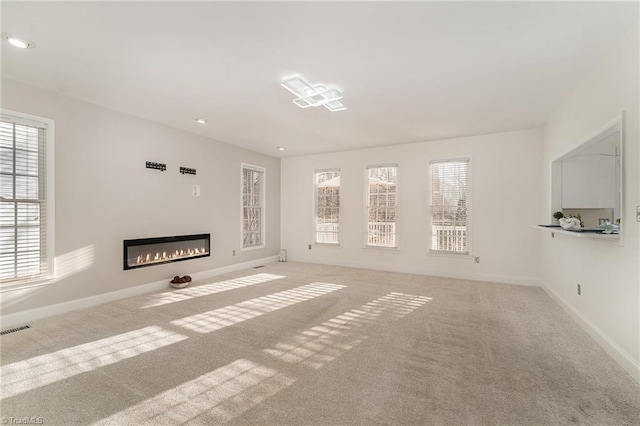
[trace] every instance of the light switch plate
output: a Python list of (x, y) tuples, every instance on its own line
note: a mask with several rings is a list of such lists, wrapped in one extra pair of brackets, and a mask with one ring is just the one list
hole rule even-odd
[(199, 197), (201, 192), (201, 190), (200, 185), (192, 185), (192, 196), (197, 197)]
[(638, 222), (640, 222), (640, 204), (638, 207), (637, 205), (636, 220)]

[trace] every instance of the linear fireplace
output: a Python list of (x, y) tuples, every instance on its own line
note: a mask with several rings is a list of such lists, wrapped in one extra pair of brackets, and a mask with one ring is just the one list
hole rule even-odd
[(124, 240), (123, 261), (124, 270), (186, 260), (203, 257), (210, 256), (210, 234), (198, 234), (192, 235)]

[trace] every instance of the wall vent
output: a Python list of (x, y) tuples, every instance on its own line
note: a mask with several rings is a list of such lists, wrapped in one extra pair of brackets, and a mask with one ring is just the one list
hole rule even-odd
[(253, 269), (257, 269), (265, 267), (263, 266), (265, 265), (261, 265), (253, 267)]
[(27, 325), (23, 326), (7, 330), (0, 332), (0, 335), (4, 335), (20, 331), (31, 328), (31, 326), (30, 325)]

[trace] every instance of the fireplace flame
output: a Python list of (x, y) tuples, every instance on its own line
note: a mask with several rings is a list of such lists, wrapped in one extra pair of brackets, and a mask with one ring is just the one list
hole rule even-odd
[(166, 260), (170, 260), (189, 257), (202, 254), (206, 254), (206, 251), (204, 247), (199, 248), (190, 248), (185, 250), (181, 249), (174, 252), (167, 253), (166, 251), (151, 253), (142, 254), (137, 256), (135, 260), (135, 264), (140, 264), (157, 262)]

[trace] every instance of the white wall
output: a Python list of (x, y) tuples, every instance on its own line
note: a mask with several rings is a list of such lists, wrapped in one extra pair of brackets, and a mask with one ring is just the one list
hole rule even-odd
[[(540, 129), (505, 133), (328, 154), (289, 158), (282, 159), (282, 247), (288, 250), (290, 259), (295, 260), (493, 281), (521, 284), (538, 284), (539, 250), (540, 235), (530, 227), (540, 216), (540, 192), (539, 171), (541, 167), (541, 134)], [(477, 265), (470, 256), (429, 256), (428, 199), (429, 160), (463, 157), (471, 157), (472, 211), (472, 254), (481, 258)], [(365, 167), (370, 164), (398, 163), (398, 216), (399, 250), (365, 248), (364, 208)], [(312, 241), (313, 211), (313, 171), (324, 168), (341, 168), (342, 246), (337, 248), (315, 245), (309, 251), (308, 246)]]
[[(635, 206), (640, 204), (639, 145), (639, 115), (638, 28), (636, 27), (610, 51), (608, 56), (578, 84), (544, 128), (543, 141), (543, 199), (545, 208), (539, 220), (547, 221), (551, 213), (551, 162), (577, 146), (625, 110), (626, 116), (623, 147), (623, 202), (622, 227), (623, 245), (602, 241), (574, 238), (558, 234), (553, 240), (546, 232), (542, 240), (541, 277), (545, 288), (636, 380), (640, 380), (640, 319), (639, 300), (640, 276), (639, 225), (635, 220)], [(578, 297), (576, 289), (577, 283), (582, 285), (582, 295)]]
[[(280, 160), (196, 135), (8, 80), (2, 79), (2, 108), (55, 120), (55, 255), (59, 262), (63, 261), (66, 271), (59, 268), (60, 278), (44, 286), (24, 288), (6, 287), (2, 289), (2, 316), (108, 293), (162, 280), (168, 281), (175, 275), (194, 274), (234, 264), (277, 255), (280, 247)], [(211, 232), (211, 257), (123, 271), (123, 239), (180, 235)], [(240, 165), (242, 161), (265, 167), (267, 176), (266, 199), (267, 214), (266, 248), (240, 252)], [(145, 161), (166, 162), (168, 169), (164, 172), (145, 168)], [(197, 168), (197, 175), (180, 175), (179, 166)], [(190, 190), (193, 184), (201, 185), (201, 197), (193, 197)]]

